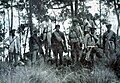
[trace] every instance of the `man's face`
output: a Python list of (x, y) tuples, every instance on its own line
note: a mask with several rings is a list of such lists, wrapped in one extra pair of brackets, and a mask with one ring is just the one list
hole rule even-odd
[(73, 26), (76, 26), (77, 24), (77, 22), (75, 21), (73, 21)]
[(95, 33), (95, 29), (91, 29), (91, 34), (94, 34)]
[(56, 27), (56, 31), (59, 31), (60, 27)]

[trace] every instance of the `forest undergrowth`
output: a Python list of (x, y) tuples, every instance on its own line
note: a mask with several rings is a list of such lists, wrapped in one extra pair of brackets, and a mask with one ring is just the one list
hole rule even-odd
[(102, 64), (105, 62), (101, 62), (97, 64), (96, 64), (92, 70), (78, 65), (76, 66), (63, 66), (56, 68), (55, 65), (46, 64), (43, 60), (44, 59), (40, 59), (35, 65), (31, 66), (27, 65), (25, 66), (21, 65), (16, 67), (12, 67), (12, 69), (7, 63), (3, 62), (0, 62), (0, 83), (120, 83), (119, 79), (117, 77), (114, 72), (114, 71), (109, 68), (106, 67)]

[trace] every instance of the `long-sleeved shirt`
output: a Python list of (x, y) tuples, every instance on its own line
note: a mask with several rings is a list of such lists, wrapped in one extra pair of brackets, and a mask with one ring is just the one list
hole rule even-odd
[(43, 40), (46, 40), (48, 43), (48, 47), (52, 46), (51, 45), (51, 40), (52, 28), (52, 24), (49, 20), (48, 22), (44, 21), (41, 26), (42, 27), (42, 31), (41, 31), (43, 34)]
[[(3, 43), (9, 45), (9, 50), (10, 52), (14, 52), (15, 49), (17, 54), (19, 51), (20, 53), (20, 41), (18, 36), (13, 36), (15, 37), (10, 36), (8, 37), (4, 40), (3, 39)], [(8, 44), (7, 42), (8, 40)]]
[(98, 38), (95, 34), (91, 34), (90, 36), (90, 34), (86, 34), (85, 38), (84, 39), (85, 48), (88, 46), (96, 46), (97, 43), (99, 43), (99, 39)]
[(57, 32), (60, 36), (62, 38), (64, 45), (66, 45), (66, 41), (65, 38), (64, 33), (63, 33), (60, 31), (56, 31), (52, 33), (51, 42), (52, 44), (58, 42), (56, 43), (61, 43), (62, 41), (60, 41), (56, 38), (55, 33)]
[(51, 32), (52, 34), (52, 24), (49, 20), (48, 22), (44, 21), (41, 25), (42, 29), (42, 31), (40, 32), (47, 33)]
[(76, 26), (71, 27), (75, 29), (72, 29), (69, 33), (69, 39), (71, 43), (74, 42), (72, 43), (77, 42), (82, 42), (83, 38), (83, 32), (81, 28), (82, 27), (80, 27), (76, 25)]
[(114, 43), (114, 47), (112, 46), (115, 50), (116, 46), (116, 34), (112, 31), (108, 32), (107, 30), (103, 35), (103, 47), (105, 51), (105, 46), (106, 42), (110, 41)]

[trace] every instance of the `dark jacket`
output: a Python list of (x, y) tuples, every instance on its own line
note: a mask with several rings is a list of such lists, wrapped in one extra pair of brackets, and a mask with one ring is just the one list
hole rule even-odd
[[(116, 35), (113, 31), (108, 32), (107, 30), (103, 35), (103, 49), (105, 49), (105, 45), (107, 41), (113, 41), (115, 46), (115, 50), (116, 48)], [(110, 38), (107, 36), (111, 35), (109, 33), (111, 32), (112, 34)]]
[[(62, 42), (58, 41), (56, 37), (54, 31), (52, 34), (51, 40), (51, 44), (57, 43), (61, 43)], [(63, 32), (59, 31), (58, 32), (59, 34), (63, 40), (64, 45), (66, 45), (66, 42), (65, 37)]]

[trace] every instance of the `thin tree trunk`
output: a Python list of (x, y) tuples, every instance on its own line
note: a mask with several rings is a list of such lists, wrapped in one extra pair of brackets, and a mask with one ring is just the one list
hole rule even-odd
[(72, 0), (71, 1), (71, 17), (73, 18), (74, 17), (74, 13), (73, 4)]
[(119, 35), (120, 23), (119, 13), (118, 13), (116, 5), (117, 5), (116, 1), (114, 0), (114, 5), (117, 18), (118, 22), (117, 35), (118, 36)]
[[(4, 25), (3, 34), (4, 34), (3, 39), (5, 38), (5, 26), (6, 28), (5, 23), (5, 14), (4, 12), (3, 24)], [(4, 56), (5, 54), (5, 51), (3, 51)], [(3, 46), (4, 48), (4, 43)], [(5, 11), (5, 10), (4, 9), (4, 11)], [(6, 57), (4, 57), (4, 58), (5, 58)]]
[[(83, 0), (83, 8), (82, 12), (84, 13), (85, 11), (85, 2)], [(85, 31), (85, 27), (84, 25), (83, 31)], [(83, 23), (85, 20), (85, 18), (83, 18)], [(81, 3), (82, 5), (82, 2), (80, 2)]]
[(33, 33), (33, 29), (32, 18), (32, 0), (29, 0), (29, 23), (30, 31), (30, 35), (34, 34)]
[[(19, 33), (20, 41), (20, 58), (22, 58), (21, 51), (21, 39), (22, 41), (21, 36), (21, 32)], [(21, 23), (20, 22), (20, 12), (18, 7), (18, 18), (19, 26), (19, 28)], [(18, 6), (19, 8), (19, 5)]]
[(8, 17), (8, 23), (10, 29), (10, 20), (9, 9), (7, 9)]
[(75, 17), (77, 17), (78, 9), (78, 0), (75, 0)]
[(102, 30), (101, 19), (101, 0), (99, 1), (100, 9), (100, 47), (101, 45), (102, 41), (101, 43), (102, 36), (101, 33), (102, 35)]
[(11, 0), (11, 23), (10, 30), (12, 30), (13, 24), (13, 6), (12, 8), (13, 4), (13, 0)]

